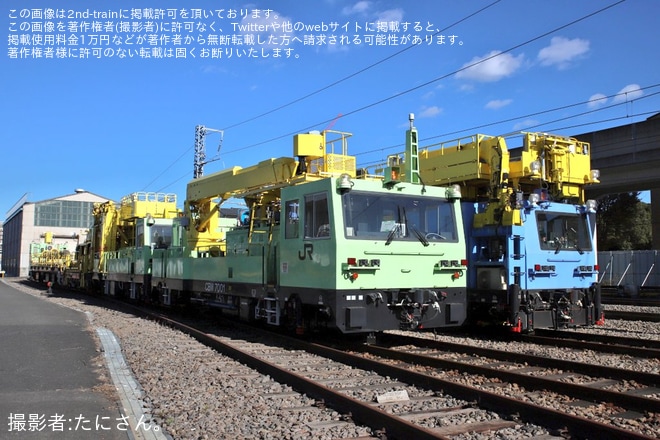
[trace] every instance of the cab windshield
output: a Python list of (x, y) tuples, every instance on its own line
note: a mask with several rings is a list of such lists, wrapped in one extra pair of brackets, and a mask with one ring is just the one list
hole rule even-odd
[(578, 214), (570, 214), (546, 212), (537, 212), (536, 214), (539, 233), (540, 248), (543, 250), (566, 251), (573, 251), (580, 252), (592, 250), (592, 243), (586, 218)]
[(408, 195), (386, 195), (375, 193), (352, 191), (342, 195), (345, 237), (349, 239), (368, 240), (382, 240), (388, 243), (393, 240), (439, 242), (458, 242), (454, 204), (440, 198), (424, 197)]

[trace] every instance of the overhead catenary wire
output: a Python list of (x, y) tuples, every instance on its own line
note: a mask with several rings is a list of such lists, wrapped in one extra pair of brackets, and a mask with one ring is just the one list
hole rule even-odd
[[(549, 128), (547, 131), (552, 132), (603, 123), (608, 122), (612, 122), (620, 120), (656, 114), (660, 112), (660, 108), (650, 111), (611, 118), (602, 119), (573, 125)], [(358, 156), (370, 153), (381, 152), (397, 148), (401, 148), (404, 144), (398, 144), (396, 145), (390, 146), (355, 154)], [(160, 192), (184, 179), (190, 173), (187, 173), (157, 191)], [(381, 163), (382, 160), (372, 162), (368, 162), (360, 164), (361, 167), (368, 168)], [(420, 139), (419, 142), (426, 141), (432, 138), (440, 137), (444, 137), (447, 135), (440, 135), (429, 138)], [(560, 120), (571, 119), (577, 116), (572, 116), (567, 118), (563, 118)], [(487, 124), (483, 126), (495, 125), (499, 122)], [(553, 121), (541, 124), (538, 124), (539, 126), (554, 122)], [(522, 117), (517, 118), (513, 118), (513, 120), (521, 119)], [(626, 103), (620, 103), (616, 105), (622, 105)], [(467, 130), (461, 130), (460, 132), (469, 131)], [(546, 112), (554, 111), (554, 110), (549, 110)]]
[[(170, 169), (180, 160), (185, 156), (188, 156), (190, 152), (194, 149), (194, 143), (186, 150), (173, 162), (159, 174), (155, 177), (147, 184), (143, 187), (141, 191), (145, 191), (154, 183)], [(179, 178), (175, 183), (182, 179)], [(156, 192), (160, 192), (163, 190), (159, 190)]]
[[(620, 0), (616, 2), (557, 27), (543, 33), (537, 36), (492, 55), (464, 66), (451, 72), (432, 79), (423, 83), (390, 96), (355, 109), (343, 113), (343, 118), (363, 111), (425, 87), (491, 60), (520, 48), (547, 36), (574, 25), (596, 15), (604, 12), (626, 1), (627, 0)], [(255, 143), (243, 147), (235, 148), (224, 153), (229, 154), (239, 152), (269, 143), (281, 139), (290, 137), (297, 133), (304, 132), (314, 129), (315, 127), (327, 125), (334, 118), (330, 118), (302, 128)]]
[[(543, 131), (551, 132), (555, 132), (598, 124), (645, 116), (656, 114), (660, 112), (660, 108), (655, 110), (634, 114), (630, 114), (622, 116), (603, 119), (565, 126), (551, 127)], [(404, 144), (398, 144), (391, 146), (373, 150), (356, 154), (356, 156), (373, 153), (381, 153), (390, 150), (403, 148)], [(369, 168), (382, 163), (382, 159), (374, 161), (362, 163), (360, 167)], [(573, 118), (578, 116), (569, 116), (569, 117), (543, 123), (541, 123), (531, 127), (527, 127), (525, 129), (543, 126), (551, 123)], [(498, 136), (507, 137), (512, 136), (521, 132), (510, 132), (505, 134), (501, 134)], [(427, 141), (432, 138), (420, 138), (419, 142)], [(445, 137), (444, 135), (435, 137)], [(623, 103), (617, 105), (623, 105)]]
[[(407, 51), (420, 45), (421, 43), (413, 44), (398, 51), (384, 58), (340, 79), (300, 97), (274, 108), (244, 120), (230, 125), (224, 128), (223, 131), (238, 127), (284, 109), (298, 103), (338, 85), (398, 56)], [(503, 0), (496, 0), (439, 30), (431, 35), (432, 37), (446, 31), (483, 12), (502, 1)], [(189, 148), (171, 164), (150, 182), (144, 187), (147, 188), (150, 186), (178, 162), (183, 156), (187, 155), (194, 146), (194, 145)], [(167, 186), (170, 186), (184, 178), (182, 177)]]
[[(419, 139), (427, 142), (435, 139), (446, 138), (462, 133), (473, 133), (484, 128), (533, 117), (588, 104), (591, 100), (587, 100), (530, 113), (496, 121), (469, 127), (426, 137)], [(360, 152), (355, 154), (357, 156), (374, 153), (381, 153), (385, 151), (401, 147), (405, 144), (401, 143), (397, 144)], [(568, 119), (609, 109), (626, 104), (626, 102), (620, 102), (581, 113), (564, 118)], [(652, 85), (647, 86), (636, 89), (641, 91), (658, 87), (660, 87), (660, 82)], [(636, 100), (645, 99), (659, 94), (660, 92), (657, 92), (637, 98)], [(604, 100), (620, 96), (620, 92), (600, 98)], [(600, 121), (594, 121), (583, 125), (591, 125), (606, 122), (605, 119)], [(558, 121), (550, 121), (545, 123), (540, 123), (526, 128), (536, 127)], [(631, 115), (620, 118), (613, 118), (616, 120), (635, 116), (637, 115)]]
[[(307, 99), (346, 81), (390, 60), (399, 55), (422, 44), (420, 42), (406, 47), (380, 60), (329, 84), (291, 101), (267, 111), (234, 124), (228, 126), (223, 129), (226, 130), (240, 126), (281, 110), (295, 104)], [(442, 33), (475, 16), (483, 12), (503, 0), (496, 0), (491, 3), (464, 17), (437, 31), (430, 36), (433, 37)]]
[[(437, 77), (418, 85), (350, 111), (342, 113), (343, 117), (358, 113), (402, 96), (425, 87), (491, 60), (525, 46), (540, 39), (581, 22), (587, 19), (604, 12), (626, 1), (627, 0), (619, 0), (615, 2), (560, 26), (554, 28), (507, 49), (464, 66), (449, 73)], [(283, 134), (255, 143), (245, 146), (232, 149), (225, 151), (225, 155), (240, 152), (282, 139), (290, 137), (298, 133), (308, 131), (322, 125), (326, 125), (331, 122), (335, 117)], [(268, 114), (286, 107), (305, 98), (306, 97), (302, 97), (276, 109), (265, 113)], [(176, 183), (185, 177), (185, 174), (178, 179), (166, 186), (166, 188)], [(352, 75), (332, 84), (335, 85), (353, 76)], [(402, 50), (381, 61), (383, 61), (403, 52)], [(380, 63), (380, 61), (362, 70), (364, 71)], [(328, 88), (333, 85), (329, 85), (322, 89), (317, 90), (319, 92)], [(255, 120), (258, 116), (249, 120)], [(318, 92), (313, 92), (310, 96)], [(495, 2), (488, 6), (492, 6)]]
[[(427, 140), (454, 135), (456, 134), (483, 128), (504, 123), (516, 121), (522, 119), (554, 112), (557, 111), (588, 104), (593, 101), (588, 100), (557, 107), (550, 109), (531, 113), (486, 124), (483, 124), (469, 128), (441, 134), (424, 139)], [(612, 108), (617, 106), (624, 105), (627, 101), (609, 105), (571, 116), (571, 118)], [(660, 82), (652, 85), (647, 86), (636, 89), (640, 91), (660, 87)], [(616, 93), (599, 99), (605, 100), (622, 95), (620, 93)], [(634, 100), (641, 100), (656, 95), (660, 92), (655, 92), (655, 93), (637, 98)], [(535, 126), (541, 125), (540, 123)]]
[[(239, 122), (229, 125), (221, 130), (225, 131), (243, 125), (284, 109), (309, 98), (344, 82), (363, 73), (400, 55), (405, 52), (421, 45), (421, 42), (404, 48), (384, 58), (338, 80), (291, 101), (267, 111)], [(503, 0), (495, 0), (487, 5), (448, 25), (432, 34), (431, 37), (435, 36), (452, 28), (483, 12), (502, 1)], [(150, 186), (193, 149), (195, 145), (192, 145), (168, 167), (145, 186), (145, 189)], [(176, 183), (186, 176), (182, 176), (175, 181), (169, 184), (166, 188)], [(329, 123), (337, 119), (337, 116), (333, 119), (325, 123)], [(284, 135), (280, 137), (285, 137), (289, 135)]]

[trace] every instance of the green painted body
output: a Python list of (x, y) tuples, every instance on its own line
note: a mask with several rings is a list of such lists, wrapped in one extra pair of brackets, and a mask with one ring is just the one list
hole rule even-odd
[[(454, 189), (423, 185), (417, 162), (417, 132), (412, 126), (407, 132), (407, 164), (403, 169), (395, 164), (383, 175), (371, 175), (356, 169), (354, 157), (347, 155), (346, 140), (350, 134), (327, 131), (294, 136), (294, 158), (269, 159), (247, 168), (235, 167), (190, 181), (183, 212), (173, 212), (169, 196), (167, 209), (152, 213), (159, 206), (135, 196), (122, 201), (120, 212), (111, 205), (97, 211), (100, 239), (91, 244), (103, 262), (98, 281), (106, 293), (169, 305), (190, 304), (216, 308), (248, 321), (261, 320), (272, 325), (288, 327), (298, 332), (331, 329), (347, 333), (362, 333), (396, 329), (440, 328), (461, 326), (466, 318), (466, 254), (460, 196)], [(231, 198), (244, 200), (248, 210), (229, 218), (220, 206)]]
[[(340, 189), (334, 177), (281, 188), (279, 221), (237, 227), (227, 232), (225, 251), (217, 255), (176, 246), (154, 252), (152, 284), (167, 296), (184, 294), (209, 306), (221, 307), (246, 319), (260, 318), (260, 302), (268, 298), (282, 310), (292, 307), (307, 310), (297, 319), (296, 326), (315, 314), (314, 321), (347, 333), (376, 331), (401, 328), (461, 326), (465, 318), (465, 250), (459, 201), (446, 200), (446, 189), (409, 183), (384, 185), (382, 181), (354, 179), (350, 190)], [(363, 210), (379, 208), (368, 215), (355, 211), (350, 220), (344, 209), (347, 203), (365, 203)], [(421, 239), (411, 230), (423, 227), (426, 232), (451, 234), (451, 237)], [(442, 204), (450, 230), (442, 232), (438, 204)], [(175, 220), (174, 237), (185, 234), (185, 228)], [(427, 208), (426, 221), (415, 209), (426, 204)]]
[(145, 296), (150, 289), (151, 281), (153, 256), (154, 252), (161, 252), (171, 245), (171, 238), (173, 219), (155, 219), (146, 217), (136, 219), (135, 237), (131, 237), (136, 246), (123, 247), (115, 251), (110, 251), (103, 254), (103, 266), (101, 272), (105, 274), (105, 293), (113, 294), (120, 293), (128, 293), (132, 299)]

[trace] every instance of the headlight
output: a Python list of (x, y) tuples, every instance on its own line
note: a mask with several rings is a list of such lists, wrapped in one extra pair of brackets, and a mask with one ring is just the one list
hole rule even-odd
[(343, 173), (337, 180), (337, 185), (338, 189), (348, 191), (352, 189), (353, 183), (351, 178), (349, 174)]
[(460, 185), (456, 184), (455, 184), (448, 188), (446, 192), (446, 197), (449, 199), (457, 199), (462, 197)]
[(537, 175), (540, 174), (541, 166), (541, 165), (540, 161), (536, 160), (530, 163), (530, 171), (533, 175)]
[(595, 213), (598, 207), (598, 204), (596, 200), (595, 200), (590, 199), (586, 201), (586, 208), (588, 211), (589, 212)]

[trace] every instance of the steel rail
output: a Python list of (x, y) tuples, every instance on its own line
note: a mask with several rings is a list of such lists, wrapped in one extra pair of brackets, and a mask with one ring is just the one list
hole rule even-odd
[(595, 376), (612, 379), (623, 380), (633, 380), (647, 385), (660, 386), (660, 375), (646, 372), (617, 368), (566, 360), (536, 356), (523, 353), (505, 351), (454, 343), (416, 338), (411, 343), (411, 339), (404, 336), (388, 335), (388, 344), (406, 345), (414, 344), (420, 347), (430, 348), (438, 350), (458, 352), (470, 355), (489, 357), (501, 361), (525, 363), (546, 368), (554, 368), (571, 371), (589, 376)]
[(480, 408), (485, 408), (501, 414), (515, 415), (525, 420), (542, 426), (560, 430), (566, 429), (576, 438), (641, 439), (648, 440), (652, 438), (642, 434), (629, 431), (610, 425), (567, 414), (556, 410), (544, 407), (458, 383), (399, 367), (368, 359), (328, 347), (312, 343), (306, 350), (332, 359), (356, 367), (368, 370), (406, 382), (427, 388), (437, 390), (467, 401), (477, 402)]
[(498, 378), (504, 381), (519, 384), (529, 389), (540, 390), (547, 390), (582, 400), (591, 401), (595, 403), (602, 402), (612, 403), (628, 409), (642, 412), (660, 412), (660, 400), (616, 391), (611, 391), (594, 388), (589, 386), (570, 383), (548, 378), (541, 376), (534, 376), (513, 371), (472, 364), (464, 362), (443, 359), (427, 355), (406, 352), (393, 349), (380, 347), (371, 345), (362, 347), (364, 351), (384, 358), (397, 360), (416, 365), (422, 365), (445, 370), (454, 370), (467, 373), (481, 375), (492, 378)]
[(632, 355), (636, 357), (655, 358), (660, 358), (660, 340), (654, 340), (607, 335), (555, 330), (535, 330), (534, 334), (528, 335), (521, 335), (518, 340), (541, 345), (554, 346), (565, 348), (573, 348), (583, 350), (587, 349), (599, 352), (608, 353)]
[(301, 392), (322, 401), (336, 410), (345, 414), (350, 414), (352, 420), (370, 427), (376, 431), (384, 431), (390, 439), (398, 439), (405, 440), (413, 438), (423, 440), (450, 440), (448, 437), (390, 414), (361, 401), (353, 399), (343, 394), (317, 382), (283, 368), (224, 342), (216, 336), (196, 329), (192, 327), (160, 314), (153, 314), (152, 318), (188, 334), (202, 343), (230, 357), (239, 361), (263, 374), (268, 375), (278, 382), (284, 383)]
[[(552, 429), (567, 430), (576, 438), (597, 438), (648, 440), (652, 438), (639, 433), (629, 431), (607, 424), (596, 422), (475, 388), (419, 373), (407, 369), (385, 364), (319, 344), (305, 343), (297, 339), (281, 337), (283, 340), (304, 350), (351, 366), (368, 370), (412, 384), (439, 391), (467, 401), (477, 402), (480, 408), (489, 409), (500, 414), (507, 414), (516, 419), (520, 418)], [(137, 315), (157, 321), (186, 333), (201, 342), (237, 360), (274, 379), (321, 401), (338, 411), (348, 415), (352, 420), (372, 428), (375, 432), (384, 433), (388, 439), (448, 439), (453, 433), (441, 428), (427, 429), (390, 414), (364, 402), (358, 401), (316, 382), (259, 358), (225, 343), (218, 337), (172, 319), (164, 315), (133, 306), (128, 306), (137, 311)]]
[(619, 311), (610, 311), (605, 312), (606, 319), (617, 319), (631, 321), (641, 321), (656, 322), (660, 322), (660, 313), (629, 312)]

